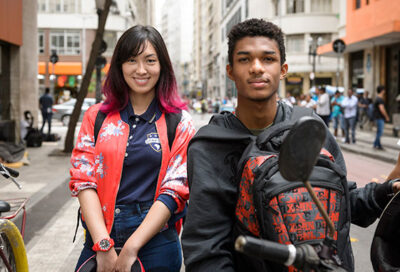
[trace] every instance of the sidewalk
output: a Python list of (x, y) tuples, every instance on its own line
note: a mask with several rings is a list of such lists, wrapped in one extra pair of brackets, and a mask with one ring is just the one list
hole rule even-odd
[[(337, 141), (342, 150), (351, 152), (376, 159), (391, 163), (396, 163), (400, 150), (400, 146), (398, 143), (400, 139), (393, 136), (392, 131), (392, 124), (385, 124), (384, 134), (381, 138), (381, 142), (384, 150), (378, 150), (373, 148), (373, 143), (375, 139), (376, 134), (376, 130), (375, 126), (372, 130), (366, 129), (361, 130), (357, 125), (356, 134), (356, 144), (346, 144), (342, 142), (343, 137), (338, 137)], [(333, 129), (331, 128), (331, 132), (333, 133)], [(341, 136), (341, 132), (337, 133)]]

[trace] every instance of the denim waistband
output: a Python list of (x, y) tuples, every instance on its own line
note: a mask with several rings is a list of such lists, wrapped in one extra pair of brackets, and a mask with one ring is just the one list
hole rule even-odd
[(137, 214), (141, 214), (148, 211), (152, 205), (153, 203), (152, 199), (151, 201), (139, 202), (128, 204), (121, 204), (115, 205), (115, 207), (114, 211), (116, 215), (123, 214), (132, 214), (130, 215)]

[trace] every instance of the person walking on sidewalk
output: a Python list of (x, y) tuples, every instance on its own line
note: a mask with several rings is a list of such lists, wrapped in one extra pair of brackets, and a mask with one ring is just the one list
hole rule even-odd
[[(268, 132), (290, 120), (294, 108), (276, 99), (280, 81), (287, 75), (288, 66), (285, 62), (284, 34), (278, 26), (260, 19), (249, 19), (232, 27), (228, 36), (228, 56), (227, 73), (230, 79), (234, 81), (237, 88), (238, 102), (235, 113), (226, 112), (214, 115), (206, 129), (207, 133), (202, 133), (202, 128), (192, 140), (188, 150), (188, 181), (190, 185), (190, 203), (182, 236), (182, 242), (186, 272), (204, 271), (233, 272), (251, 271), (255, 272), (275, 271), (272, 263), (243, 255), (234, 250), (234, 242), (237, 237), (238, 224), (235, 213), (237, 202), (241, 196), (239, 191), (238, 162), (247, 146), (247, 139), (253, 139), (257, 135)], [(344, 190), (349, 192), (351, 201), (340, 202), (350, 206), (352, 223), (364, 226), (372, 224), (381, 213), (394, 190), (400, 189), (400, 183), (387, 182), (382, 184), (371, 182), (363, 188), (356, 188), (356, 184), (343, 182)], [(345, 161), (338, 145), (326, 127), (327, 137), (324, 146), (333, 157), (336, 167), (346, 172)], [(349, 235), (341, 243), (343, 250), (340, 254), (346, 271), (354, 271), (353, 258)], [(223, 136), (215, 138), (216, 131), (225, 130), (228, 135), (240, 135), (241, 141), (224, 140)], [(251, 217), (257, 218), (249, 199), (246, 205)], [(270, 228), (261, 230), (273, 235), (273, 224), (269, 221)], [(339, 223), (349, 230), (350, 222)], [(343, 206), (337, 217), (344, 218)], [(319, 119), (317, 115), (313, 114), (315, 118)]]
[(326, 90), (324, 86), (318, 86), (318, 97), (316, 109), (316, 113), (319, 115), (326, 125), (328, 127), (329, 127), (330, 111), (330, 100), (329, 96), (326, 92)]
[(341, 104), (344, 98), (342, 94), (338, 91), (336, 91), (334, 97), (333, 96), (331, 100), (332, 110), (332, 115), (334, 131), (334, 136), (337, 137), (338, 135), (338, 129), (340, 126), (340, 128), (342, 132), (342, 137), (345, 137), (345, 132), (343, 126), (343, 114)]
[(41, 111), (42, 117), (42, 126), (40, 131), (43, 135), (44, 126), (47, 121), (48, 129), (48, 135), (50, 135), (51, 131), (52, 112), (53, 100), (52, 96), (50, 94), (50, 90), (47, 86), (45, 89), (45, 94), (42, 95), (39, 100), (39, 106)]
[[(178, 94), (173, 68), (164, 42), (158, 31), (150, 26), (136, 25), (125, 32), (117, 42), (103, 89), (106, 99), (104, 103), (94, 105), (85, 113), (77, 142), (72, 154), (71, 180), (69, 184), (72, 195), (78, 197), (82, 213), (83, 225), (87, 231), (84, 246), (77, 264), (76, 269), (96, 254), (97, 271), (130, 271), (133, 263), (139, 258), (146, 271), (180, 271), (182, 260), (180, 244), (175, 223), (185, 215), (189, 191), (187, 183), (186, 160), (186, 151), (188, 143), (195, 132), (192, 120)], [(100, 131), (95, 141), (94, 128), (99, 110), (106, 114)], [(171, 130), (168, 120), (176, 119), (176, 126)], [(123, 248), (117, 257), (116, 247)]]
[(377, 89), (377, 96), (374, 102), (374, 115), (377, 128), (375, 140), (373, 144), (373, 148), (380, 150), (383, 150), (380, 139), (383, 133), (384, 126), (385, 120), (389, 123), (389, 117), (385, 109), (384, 101), (386, 92), (386, 90), (384, 86), (378, 86)]
[(347, 94), (348, 96), (343, 99), (341, 106), (343, 107), (344, 113), (344, 117), (345, 139), (345, 143), (350, 143), (350, 129), (351, 131), (351, 135), (352, 143), (356, 142), (355, 134), (356, 124), (358, 99), (357, 98), (354, 94), (353, 89), (349, 88)]
[(370, 119), (368, 115), (368, 108), (372, 101), (369, 97), (369, 93), (368, 91), (364, 91), (363, 95), (360, 98), (358, 103), (359, 113), (359, 123), (360, 129), (363, 129), (366, 124), (370, 122)]

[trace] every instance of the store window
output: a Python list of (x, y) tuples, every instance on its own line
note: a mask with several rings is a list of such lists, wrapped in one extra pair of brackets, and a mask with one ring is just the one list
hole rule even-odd
[(81, 51), (80, 48), (80, 33), (81, 32), (77, 31), (63, 30), (65, 31), (52, 31), (50, 34), (50, 50), (56, 50), (57, 54), (62, 55), (79, 55)]
[(304, 0), (287, 0), (286, 5), (287, 3), (287, 14), (303, 13), (304, 11)]
[(311, 12), (316, 12), (327, 13), (332, 12), (332, 0), (311, 0)]
[(294, 35), (286, 35), (286, 48), (288, 53), (300, 53), (304, 52), (304, 35), (302, 34), (298, 34)]
[(45, 49), (44, 42), (44, 33), (39, 31), (38, 34), (38, 44), (39, 54), (43, 54)]

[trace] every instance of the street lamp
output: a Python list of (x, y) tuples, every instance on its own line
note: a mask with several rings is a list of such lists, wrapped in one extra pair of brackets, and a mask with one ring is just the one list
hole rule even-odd
[(322, 37), (318, 37), (316, 40), (312, 37), (309, 37), (308, 41), (309, 47), (309, 51), (308, 53), (309, 57), (312, 57), (312, 73), (310, 74), (310, 78), (312, 81), (312, 87), (315, 87), (315, 80), (316, 74), (315, 76), (316, 70), (316, 63), (317, 49), (322, 43)]

